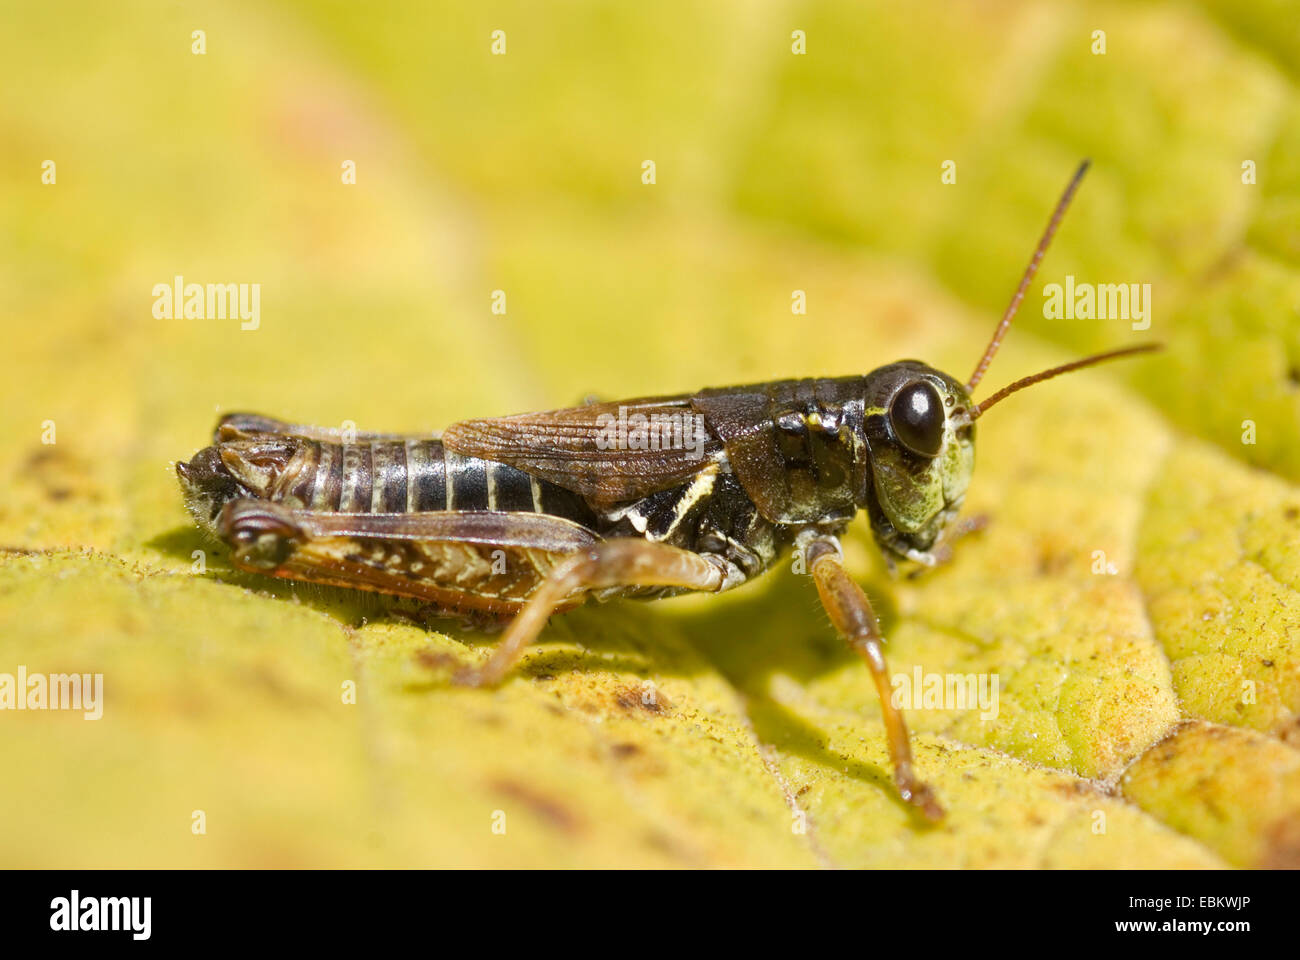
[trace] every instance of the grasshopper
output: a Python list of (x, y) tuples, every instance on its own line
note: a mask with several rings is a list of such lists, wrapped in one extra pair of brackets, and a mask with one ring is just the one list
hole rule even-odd
[(979, 403), (972, 399), (1089, 164), (1085, 161), (1071, 179), (975, 372), (965, 383), (916, 360), (891, 363), (865, 375), (780, 381), (455, 423), (440, 434), (352, 434), (236, 412), (220, 418), (212, 444), (176, 467), (189, 510), (199, 525), (230, 548), (234, 565), (242, 570), (417, 599), (438, 612), (511, 620), (508, 630), (485, 665), (458, 673), (457, 682), (490, 686), (503, 678), (553, 614), (593, 596), (653, 598), (734, 588), (770, 568), (786, 548), (801, 552), (831, 621), (865, 663), (878, 691), (897, 790), (927, 818), (938, 821), (943, 807), (914, 771), (909, 736), (901, 711), (893, 705), (881, 631), (867, 596), (845, 571), (840, 537), (861, 510), (884, 557), (934, 566), (964, 526), (958, 518), (973, 470), (975, 423), (992, 405), (1027, 386), (1092, 364), (1157, 348), (1150, 344), (1103, 353), (1020, 379)]

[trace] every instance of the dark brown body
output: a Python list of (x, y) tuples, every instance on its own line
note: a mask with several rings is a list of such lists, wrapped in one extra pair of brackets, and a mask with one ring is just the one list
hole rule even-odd
[[(238, 565), (275, 575), (414, 597), (449, 612), (514, 615), (562, 556), (590, 543), (626, 537), (661, 543), (707, 557), (718, 565), (725, 590), (765, 571), (804, 528), (838, 532), (864, 507), (890, 536), (894, 532), (879, 505), (872, 476), (870, 449), (890, 441), (886, 410), (890, 394), (919, 374), (942, 377), (919, 364), (895, 364), (867, 376), (785, 381), (456, 424), (439, 436), (355, 435), (239, 413), (221, 418), (211, 445), (179, 468), (195, 518), (232, 546)], [(664, 597), (680, 588), (634, 586), (596, 591), (596, 596)], [(284, 510), (315, 532), (309, 538), (282, 532)]]

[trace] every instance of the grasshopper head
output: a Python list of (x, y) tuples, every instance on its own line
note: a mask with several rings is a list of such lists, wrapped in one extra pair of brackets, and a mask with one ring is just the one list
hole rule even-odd
[(974, 463), (973, 405), (966, 388), (952, 377), (917, 361), (903, 361), (878, 369), (869, 375), (865, 423), (872, 473), (866, 501), (873, 533), (880, 546), (888, 553), (927, 564), (933, 563), (932, 548), (957, 517), (970, 481)]
[(1109, 360), (1160, 348), (1154, 343), (1114, 350), (1071, 362), (1013, 382), (977, 404), (972, 398), (1008, 330), (1052, 238), (1090, 163), (1085, 160), (1078, 168), (1057, 205), (1017, 289), (970, 379), (964, 384), (915, 360), (884, 366), (869, 375), (864, 421), (873, 475), (865, 497), (875, 537), (884, 551), (929, 565), (937, 561), (932, 549), (955, 521), (970, 480), (974, 462), (974, 420), (1007, 396), (1046, 379)]

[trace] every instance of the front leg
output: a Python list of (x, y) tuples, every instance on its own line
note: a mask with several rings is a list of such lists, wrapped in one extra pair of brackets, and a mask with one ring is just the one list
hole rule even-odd
[(954, 545), (958, 540), (986, 529), (990, 521), (988, 514), (981, 513), (973, 516), (960, 518), (947, 530), (930, 554), (931, 562), (908, 573), (909, 579), (913, 579), (922, 574), (929, 567), (935, 567), (949, 563), (952, 559), (954, 552)]
[(839, 540), (829, 534), (812, 540), (806, 548), (806, 559), (824, 607), (837, 629), (870, 670), (879, 697), (896, 784), (903, 799), (915, 806), (930, 821), (940, 821), (945, 813), (930, 788), (915, 777), (908, 731), (902, 713), (893, 703), (891, 686), (883, 650), (884, 641), (868, 598), (844, 568)]

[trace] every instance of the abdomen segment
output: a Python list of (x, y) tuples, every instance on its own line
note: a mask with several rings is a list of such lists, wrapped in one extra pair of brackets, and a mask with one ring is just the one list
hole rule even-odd
[[(592, 528), (596, 519), (581, 496), (507, 465), (447, 451), (440, 439), (411, 437), (357, 438), (355, 442), (269, 433), (247, 433), (218, 428), (218, 442), (177, 467), (195, 514), (208, 513), (210, 522), (223, 504), (239, 496), (265, 500), (295, 509), (362, 514), (418, 513), (440, 511), (502, 511), (550, 514)], [(202, 510), (195, 510), (195, 501), (202, 501)]]

